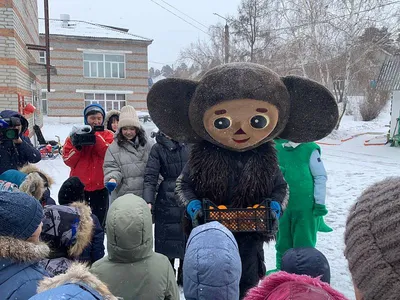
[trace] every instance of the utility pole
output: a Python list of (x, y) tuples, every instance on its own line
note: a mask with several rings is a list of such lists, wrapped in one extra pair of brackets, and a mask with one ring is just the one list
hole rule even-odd
[(225, 20), (226, 22), (224, 34), (224, 49), (225, 47), (224, 53), (224, 57), (225, 63), (229, 63), (229, 52), (230, 48), (229, 41), (229, 30), (228, 19), (222, 16), (217, 13), (212, 13), (215, 15)]

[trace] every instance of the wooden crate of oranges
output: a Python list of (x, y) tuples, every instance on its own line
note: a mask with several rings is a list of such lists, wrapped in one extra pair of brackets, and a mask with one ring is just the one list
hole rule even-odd
[(218, 221), (233, 232), (257, 232), (264, 233), (272, 231), (272, 215), (268, 205), (262, 204), (257, 204), (252, 207), (242, 208), (230, 208), (223, 205), (218, 206), (208, 200), (203, 200), (203, 206), (205, 218), (205, 222)]

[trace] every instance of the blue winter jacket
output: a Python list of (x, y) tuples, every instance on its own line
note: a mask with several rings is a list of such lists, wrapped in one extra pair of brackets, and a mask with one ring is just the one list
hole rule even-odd
[(28, 163), (36, 163), (41, 160), (41, 156), (39, 151), (34, 148), (29, 138), (24, 136), (23, 135), (28, 128), (29, 123), (22, 115), (17, 112), (9, 110), (5, 110), (0, 113), (0, 116), (4, 118), (17, 117), (21, 120), (21, 124), (22, 128), (20, 136), (22, 140), (22, 144), (14, 144), (13, 141), (8, 141), (10, 140), (0, 142), (0, 174), (10, 169), (17, 169)]
[(183, 277), (184, 295), (187, 300), (195, 300), (199, 299), (206, 300), (239, 300), (239, 284), (241, 276), (242, 268), (237, 242), (231, 232), (218, 222), (211, 222), (195, 228), (191, 232), (187, 245), (184, 261), (183, 270)]
[(61, 286), (45, 291), (30, 298), (30, 300), (50, 300), (48, 299), (57, 300), (67, 300), (71, 299), (84, 300), (101, 300), (105, 298), (98, 292), (88, 285), (83, 283), (67, 283)]
[(98, 260), (104, 257), (105, 253), (104, 240), (104, 231), (97, 217), (93, 213), (91, 216), (93, 220), (94, 225), (93, 238), (92, 236), (91, 244), (84, 249), (83, 253), (79, 256), (79, 261), (88, 262), (86, 263), (92, 264)]
[(46, 271), (37, 264), (38, 260), (43, 258), (49, 254), (49, 248), (44, 244), (35, 244), (11, 238), (4, 237), (0, 237), (0, 246), (3, 251), (4, 249), (3, 257), (0, 257), (0, 300), (25, 300), (36, 294), (38, 282), (48, 275)]

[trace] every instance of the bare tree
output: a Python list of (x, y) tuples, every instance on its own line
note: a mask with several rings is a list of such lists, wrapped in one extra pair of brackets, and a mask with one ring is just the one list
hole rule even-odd
[[(343, 82), (343, 102), (337, 127), (339, 128), (341, 120), (345, 113), (347, 108), (350, 85), (354, 77), (355, 70), (354, 65), (361, 60), (363, 56), (367, 53), (369, 49), (365, 49), (364, 53), (360, 54), (356, 59), (354, 56), (354, 52), (356, 48), (358, 39), (364, 29), (377, 23), (390, 22), (396, 16), (395, 11), (399, 9), (394, 6), (395, 2), (388, 0), (337, 0), (333, 2), (335, 9), (335, 13), (331, 13), (332, 17), (328, 20), (333, 30), (337, 30), (342, 35), (345, 46), (343, 50), (344, 56), (344, 73), (342, 78)], [(386, 9), (391, 6), (391, 9)]]
[(238, 13), (237, 17), (232, 19), (233, 32), (239, 42), (242, 41), (246, 47), (244, 47), (246, 53), (251, 62), (256, 62), (256, 56), (265, 50), (273, 38), (270, 29), (274, 8), (273, 6), (274, 0), (242, 0), (242, 1), (238, 9)]
[(180, 62), (186, 62), (199, 68), (201, 71), (203, 73), (214, 67), (223, 63), (224, 59), (224, 45), (223, 26), (212, 26), (209, 30), (209, 40), (199, 40), (195, 43), (191, 43), (186, 49), (181, 50), (180, 57)]

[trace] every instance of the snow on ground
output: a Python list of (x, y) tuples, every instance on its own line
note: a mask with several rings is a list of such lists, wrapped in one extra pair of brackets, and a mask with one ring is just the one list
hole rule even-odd
[[(322, 145), (322, 157), (328, 173), (327, 202), (329, 213), (325, 220), (335, 231), (327, 234), (319, 234), (317, 248), (327, 256), (331, 266), (331, 282), (332, 286), (343, 293), (350, 299), (355, 299), (351, 280), (343, 252), (344, 246), (343, 236), (347, 214), (350, 207), (365, 188), (372, 184), (389, 176), (400, 176), (400, 149), (387, 146), (364, 146), (364, 141), (375, 136), (375, 134), (364, 135), (356, 137), (345, 142), (341, 142), (342, 139), (361, 133), (370, 132), (386, 134), (388, 129), (389, 114), (386, 109), (377, 120), (370, 122), (353, 121), (352, 116), (345, 116), (339, 130), (333, 132), (325, 141), (334, 141), (337, 145)], [(67, 136), (73, 124), (78, 124), (82, 123), (82, 118), (70, 118), (66, 119), (54, 118), (45, 118), (44, 122), (43, 133), (46, 139), (53, 139), (58, 134), (63, 142)], [(56, 183), (52, 188), (52, 194), (55, 199), (61, 184), (68, 177), (69, 168), (64, 165), (60, 157), (53, 160), (41, 161), (38, 165), (55, 178)], [(264, 246), (267, 269), (272, 269), (275, 265), (275, 259), (274, 242)], [(148, 135), (155, 126), (151, 123), (145, 123), (144, 126)], [(181, 299), (185, 299), (182, 294)]]

